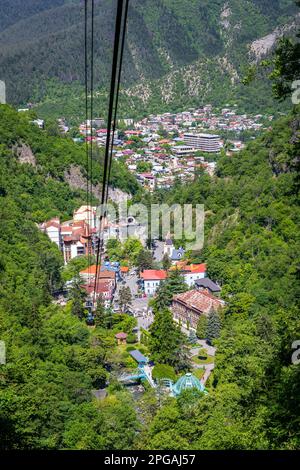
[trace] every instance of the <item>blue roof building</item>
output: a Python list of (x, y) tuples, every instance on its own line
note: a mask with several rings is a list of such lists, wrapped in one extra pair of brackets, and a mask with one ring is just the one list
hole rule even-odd
[(138, 364), (140, 366), (146, 365), (148, 362), (148, 358), (143, 355), (139, 350), (132, 350), (134, 351), (130, 351), (129, 353)]
[(172, 251), (171, 260), (174, 261), (180, 261), (183, 257), (185, 253), (185, 251), (181, 246), (179, 249), (175, 249)]

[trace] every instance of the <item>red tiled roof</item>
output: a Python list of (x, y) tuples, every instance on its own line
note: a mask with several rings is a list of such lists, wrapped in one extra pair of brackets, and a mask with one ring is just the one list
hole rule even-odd
[[(96, 265), (93, 265), (89, 267), (81, 271), (80, 270), (80, 274), (90, 274), (95, 275), (96, 273)], [(99, 269), (100, 271), (100, 266)]]
[(126, 339), (128, 335), (127, 334), (123, 332), (118, 332), (120, 333), (115, 334), (115, 338), (120, 339)]
[(126, 132), (125, 130), (125, 135), (138, 135), (142, 132), (141, 131), (137, 130), (127, 130)]
[(94, 292), (94, 289), (97, 294), (108, 292), (111, 290), (111, 286), (109, 282), (102, 282), (100, 279), (96, 284), (96, 289), (95, 289), (95, 285), (94, 283), (90, 284), (86, 284), (81, 286), (87, 293), (88, 294), (90, 294)]
[(204, 263), (200, 264), (193, 264), (185, 266), (185, 271), (190, 271), (192, 273), (202, 273), (206, 272), (206, 264)]
[[(98, 270), (98, 278), (102, 279), (107, 278), (111, 279), (115, 279), (115, 272), (113, 271), (107, 271), (109, 270), (100, 271), (101, 267), (99, 265)], [(80, 275), (88, 274), (96, 276), (96, 265), (93, 265), (89, 267), (81, 271), (80, 270)]]
[(72, 227), (70, 226), (62, 226), (61, 229), (62, 234), (64, 232), (68, 232), (66, 233), (72, 232)]
[(121, 266), (120, 269), (120, 271), (125, 273), (129, 271), (129, 267), (125, 266)]
[(145, 178), (152, 179), (155, 177), (150, 173), (140, 173), (140, 177), (141, 176)]
[(63, 241), (66, 242), (70, 242), (75, 241), (74, 237), (70, 236), (64, 236)]
[(162, 270), (145, 270), (141, 273), (141, 277), (145, 280), (162, 280), (166, 279), (167, 276), (166, 271)]
[(80, 228), (78, 227), (84, 228), (85, 224), (86, 224), (84, 220), (80, 220), (78, 221), (74, 221), (73, 225), (74, 229), (76, 227)]
[(45, 227), (47, 228), (51, 227), (60, 228), (60, 223), (58, 219), (52, 219), (46, 222), (45, 223)]
[(173, 302), (178, 302), (182, 304), (188, 308), (190, 308), (199, 312), (208, 314), (211, 310), (220, 308), (226, 305), (224, 301), (214, 296), (206, 291), (191, 290), (173, 297)]

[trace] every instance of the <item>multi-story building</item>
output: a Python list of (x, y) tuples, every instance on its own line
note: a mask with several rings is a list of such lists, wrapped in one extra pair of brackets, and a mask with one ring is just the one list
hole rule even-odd
[(65, 264), (71, 259), (78, 256), (87, 256), (89, 253), (93, 255), (93, 238), (95, 229), (90, 229), (89, 225), (83, 220), (75, 221), (70, 221), (65, 224), (61, 226), (62, 240), (62, 249), (64, 256)]
[(105, 306), (108, 307), (113, 299), (114, 289), (112, 282), (104, 280), (105, 279), (99, 279), (95, 286), (94, 282), (92, 282), (85, 284), (81, 286), (86, 292), (90, 301), (93, 305), (94, 296), (95, 297), (95, 301), (97, 301), (100, 295), (101, 295), (105, 303)]
[(54, 218), (50, 220), (41, 224), (40, 228), (43, 232), (47, 234), (51, 241), (57, 244), (60, 250), (61, 248), (62, 250), (62, 237), (60, 219), (58, 218)]
[(161, 282), (162, 281), (166, 279), (167, 275), (166, 271), (162, 270), (144, 270), (141, 274), (141, 278), (143, 281), (145, 294), (150, 296), (154, 295)]
[(185, 156), (190, 155), (196, 152), (195, 147), (191, 145), (178, 145), (171, 148), (172, 152), (177, 156)]
[(90, 225), (92, 227), (90, 228), (95, 228), (97, 220), (96, 219), (96, 212), (97, 208), (94, 206), (87, 205), (83, 205), (78, 209), (74, 211), (73, 218), (74, 222), (84, 221), (85, 223)]
[(220, 138), (218, 135), (201, 133), (197, 134), (191, 133), (184, 133), (184, 142), (188, 145), (196, 149), (209, 153), (218, 153), (221, 147)]
[(220, 294), (221, 290), (220, 286), (207, 277), (205, 278), (199, 279), (195, 281), (195, 287), (200, 291), (207, 291), (214, 295), (218, 296)]
[(106, 267), (104, 266), (98, 266), (98, 271), (96, 265), (93, 265), (79, 272), (80, 276), (80, 277), (84, 282), (93, 281), (95, 280), (96, 272), (97, 270), (97, 277), (98, 281), (101, 280), (112, 283), (114, 289), (116, 286), (116, 280), (117, 272), (114, 270), (110, 269), (106, 269)]
[(170, 270), (176, 270), (180, 271), (183, 277), (186, 284), (190, 287), (194, 287), (196, 280), (202, 279), (205, 278), (206, 274), (206, 265), (205, 263), (199, 264), (192, 264), (188, 265), (186, 261), (177, 261), (174, 266), (171, 267)]

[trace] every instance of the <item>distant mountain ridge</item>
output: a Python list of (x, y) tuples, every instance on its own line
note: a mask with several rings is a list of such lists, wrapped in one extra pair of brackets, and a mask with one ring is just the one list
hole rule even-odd
[[(209, 99), (218, 102), (234, 99), (244, 92), (239, 90), (242, 71), (251, 58), (251, 44), (284, 27), (288, 30), (295, 21), (296, 9), (293, 0), (215, 0), (211, 1), (205, 0), (131, 0), (130, 5), (123, 74), (123, 108), (155, 109), (167, 106), (180, 106), (181, 102), (192, 104), (200, 100)], [(62, 85), (69, 84), (82, 86), (84, 81), (83, 2), (79, 0), (27, 0), (25, 5), (20, 0), (3, 1), (0, 6), (0, 79), (5, 80), (7, 85), (8, 100), (14, 104), (24, 103), (29, 100), (42, 101), (53, 98), (47, 87), (47, 80), (51, 79)], [(97, 88), (107, 89), (110, 73), (116, 0), (95, 0), (95, 73)], [(252, 101), (251, 90), (248, 95)]]

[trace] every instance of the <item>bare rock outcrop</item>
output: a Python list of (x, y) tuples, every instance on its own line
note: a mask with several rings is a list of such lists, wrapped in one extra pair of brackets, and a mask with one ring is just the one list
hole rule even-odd
[[(75, 165), (71, 165), (69, 169), (65, 171), (64, 176), (65, 181), (67, 182), (72, 189), (77, 189), (86, 190), (87, 184), (86, 179), (82, 173), (80, 167)], [(127, 198), (127, 199), (131, 199), (131, 195), (124, 192), (118, 188), (109, 187), (109, 193), (108, 195), (109, 199), (116, 203), (120, 202)], [(95, 197), (100, 200), (102, 191), (101, 193), (102, 186), (101, 184), (93, 185), (92, 191)]]
[(21, 144), (15, 145), (13, 148), (13, 153), (17, 156), (19, 163), (24, 164), (29, 164), (35, 167), (36, 167), (36, 160), (31, 148), (27, 145), (23, 143)]

